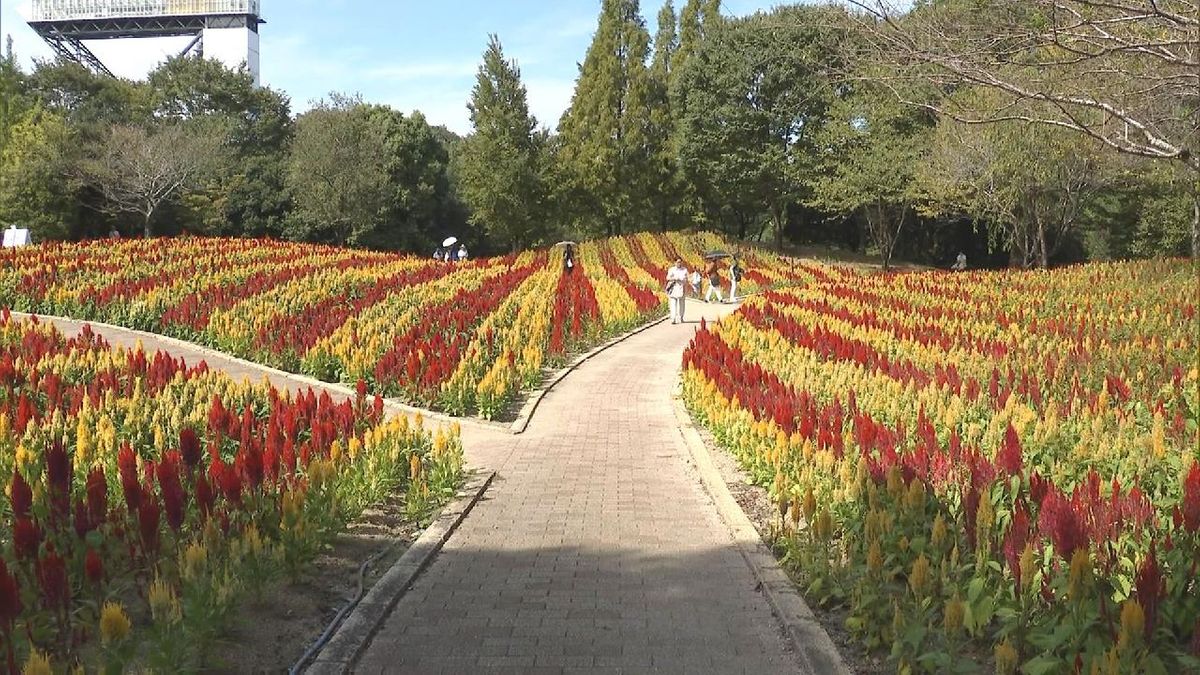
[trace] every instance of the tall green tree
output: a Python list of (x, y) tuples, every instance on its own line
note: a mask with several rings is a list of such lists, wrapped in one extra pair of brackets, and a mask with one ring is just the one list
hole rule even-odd
[(386, 166), (386, 128), (372, 120), (367, 107), (358, 99), (333, 94), (328, 101), (320, 101), (296, 120), (296, 131), (287, 173), (287, 184), (295, 206), (289, 220), (287, 235), (292, 238), (341, 244), (358, 244), (383, 226), (389, 179)]
[(884, 270), (889, 270), (893, 253), (905, 225), (912, 220), (919, 195), (917, 176), (921, 159), (929, 143), (933, 124), (932, 115), (899, 103), (889, 93), (877, 91), (869, 86), (835, 103), (818, 143), (821, 150), (821, 169), (813, 182), (809, 205), (834, 214), (852, 213), (861, 219), (870, 238), (879, 252)]
[[(962, 125), (944, 117), (938, 123), (929, 154), (918, 174), (927, 212), (933, 215), (966, 214), (985, 230), (994, 244), (1010, 252), (1010, 266), (1047, 267), (1060, 248), (1077, 232), (1090, 205), (1108, 187), (1110, 178), (1109, 162), (1097, 143), (1079, 143), (1081, 139), (1068, 130), (1016, 121), (986, 125)], [(959, 96), (990, 96), (986, 90), (960, 92)]]
[(79, 183), (72, 170), (77, 160), (76, 139), (65, 119), (55, 112), (36, 106), (23, 114), (6, 133), (7, 140), (0, 150), (0, 227), (10, 223), (29, 228), (35, 240), (64, 239), (70, 236), (78, 215), (78, 197)]
[(650, 143), (651, 195), (653, 223), (662, 231), (682, 225), (681, 199), (685, 191), (677, 160), (677, 145), (675, 141), (675, 121), (670, 98), (674, 57), (679, 47), (675, 14), (671, 0), (666, 0), (657, 17), (658, 26), (653, 45), (654, 51), (650, 71), (652, 98), (650, 102), (648, 139)]
[(526, 91), (516, 62), (505, 58), (499, 38), (491, 34), (468, 106), (474, 132), (462, 142), (455, 167), (463, 197), (472, 212), (470, 222), (485, 229), (494, 243), (515, 250), (542, 242), (548, 233), (546, 206), (546, 185), (543, 177), (545, 136), (537, 130), (537, 121), (529, 112)]
[(381, 248), (425, 251), (435, 240), (442, 240), (454, 207), (450, 176), (450, 158), (448, 150), (436, 128), (429, 125), (423, 114), (416, 110), (408, 117), (386, 106), (371, 106), (375, 118), (383, 123), (386, 154), (384, 164), (387, 180), (386, 200), (384, 205), (385, 227), (358, 241), (359, 245)]
[(604, 0), (596, 33), (585, 57), (570, 106), (561, 119), (557, 160), (561, 192), (575, 226), (585, 233), (613, 235), (640, 229), (651, 220), (652, 205), (649, 198), (651, 186), (650, 113), (653, 91), (647, 66), (650, 40), (636, 0)]
[(676, 86), (687, 94), (676, 98), (680, 107), (680, 160), (689, 181), (696, 186), (710, 213), (723, 215), (734, 233), (742, 238), (759, 218), (768, 218), (777, 245), (781, 246), (790, 208), (806, 199), (819, 168), (817, 143), (834, 95), (832, 72), (840, 66), (836, 45), (842, 32), (836, 28), (842, 15), (839, 9), (798, 6), (719, 23), (677, 73)]
[(289, 99), (282, 93), (267, 87), (258, 87), (245, 69), (231, 70), (217, 60), (192, 57), (177, 57), (169, 60), (148, 75), (149, 96), (156, 116), (183, 119), (219, 118), (230, 133), (229, 166), (208, 189), (191, 195), (188, 202), (200, 229), (214, 234), (281, 235), (289, 205), (285, 187), (287, 154), (294, 131)]
[(453, 198), (449, 180), (449, 153), (438, 132), (418, 112), (408, 117), (386, 106), (365, 104), (359, 99), (335, 94), (299, 117), (287, 175), (294, 206), (288, 226), (287, 236), (304, 240), (389, 249), (423, 249), (439, 235)]
[(4, 149), (11, 128), (22, 116), (29, 106), (29, 102), (25, 95), (25, 77), (17, 65), (15, 56), (11, 53), (11, 41), (9, 52), (5, 55), (0, 57), (0, 152)]

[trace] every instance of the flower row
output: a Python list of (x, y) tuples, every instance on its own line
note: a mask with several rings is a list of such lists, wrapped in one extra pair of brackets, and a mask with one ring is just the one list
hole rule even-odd
[[(717, 235), (642, 234), (574, 245), (572, 265), (566, 266), (563, 247), (455, 264), (404, 255), (364, 252), (263, 240), (201, 239), (107, 241), (72, 245), (53, 244), (0, 253), (0, 307), (100, 321), (177, 336), (265, 364), (331, 381), (366, 381), (372, 391), (460, 414), (476, 413), (490, 418), (500, 413), (519, 392), (540, 380), (543, 367), (657, 315), (666, 308), (662, 288), (666, 268), (677, 254), (698, 267), (705, 252), (725, 246)], [(771, 257), (752, 253), (745, 256), (749, 290), (787, 282), (793, 273)]]
[(845, 608), (847, 628), (869, 648), (886, 648), (900, 670), (941, 672), (977, 668), (980, 649), (989, 649), (998, 672), (1159, 672), (1200, 668), (1200, 430), (1200, 386), (1194, 277), (1181, 262), (1086, 265), (1059, 271), (828, 277), (749, 300), (732, 318), (701, 330), (684, 357), (687, 404), (769, 491), (779, 510), (779, 540), (815, 602)]
[(202, 364), (190, 366), (165, 354), (112, 348), (88, 329), (70, 339), (36, 320), (20, 321), (0, 315), (0, 475), (5, 476), (7, 498), (0, 508), (0, 644), (11, 672), (21, 663), (111, 669), (142, 667), (166, 670), (196, 667), (234, 602), (284, 572), (295, 574), (352, 518), (389, 495), (404, 490), (413, 517), (456, 487), (463, 466), (457, 431), (433, 435), (402, 417), (384, 420), (382, 398), (368, 399), (364, 385), (355, 398), (339, 402), (310, 390), (293, 397), (270, 388), (240, 384)]

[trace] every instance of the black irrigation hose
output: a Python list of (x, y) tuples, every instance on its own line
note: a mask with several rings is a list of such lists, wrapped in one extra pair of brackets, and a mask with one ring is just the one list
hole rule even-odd
[(328, 642), (349, 613), (355, 608), (365, 594), (365, 576), (367, 569), (385, 555), (395, 549), (397, 543), (387, 546), (363, 562), (358, 570), (357, 592), (335, 616), (318, 639), (291, 667), (288, 671), (289, 675), (298, 675), (305, 666)]

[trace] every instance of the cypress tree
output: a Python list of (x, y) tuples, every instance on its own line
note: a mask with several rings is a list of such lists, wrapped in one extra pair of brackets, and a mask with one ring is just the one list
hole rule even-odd
[(520, 72), (516, 62), (505, 59), (500, 41), (497, 36), (491, 34), (468, 107), (474, 132), (464, 140), (456, 162), (463, 195), (472, 212), (471, 223), (484, 228), (492, 239), (515, 250), (540, 242), (545, 233), (544, 203), (545, 191), (541, 173), (542, 134), (538, 132), (536, 119), (529, 113), (526, 89), (520, 79)]
[(653, 91), (650, 113), (651, 167), (653, 181), (651, 199), (654, 211), (652, 215), (659, 229), (666, 230), (678, 226), (680, 195), (683, 188), (678, 171), (677, 152), (674, 142), (674, 132), (675, 122), (671, 107), (669, 94), (673, 72), (672, 61), (679, 45), (676, 30), (676, 19), (671, 0), (666, 0), (657, 17), (658, 28), (654, 40), (654, 53), (650, 73)]
[(646, 225), (651, 213), (649, 194), (652, 181), (650, 169), (650, 112), (653, 88), (646, 63), (650, 40), (636, 0), (604, 0), (597, 30), (581, 67), (571, 104), (560, 122), (559, 166), (565, 200), (570, 203), (576, 225), (585, 233), (613, 235), (636, 230)]

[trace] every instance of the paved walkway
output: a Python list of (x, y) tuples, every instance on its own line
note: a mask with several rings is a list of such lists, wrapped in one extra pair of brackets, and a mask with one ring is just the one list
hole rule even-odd
[[(467, 462), (499, 472), (492, 487), (393, 611), (365, 652), (356, 670), (363, 673), (514, 672), (621, 672), (774, 673), (798, 670), (777, 623), (722, 521), (691, 470), (670, 402), (681, 354), (697, 326), (664, 323), (636, 335), (584, 363), (545, 397), (524, 435), (513, 436), (485, 427), (463, 425)], [(731, 307), (689, 303), (691, 322), (727, 313)], [(244, 366), (205, 355), (209, 365), (243, 375)], [(104, 331), (109, 342), (133, 344), (130, 338)], [(276, 385), (294, 388), (295, 383), (276, 377)], [(76, 322), (61, 322), (64, 332), (77, 328)], [(173, 344), (167, 351), (192, 359)], [(142, 337), (148, 351), (159, 346)]]

